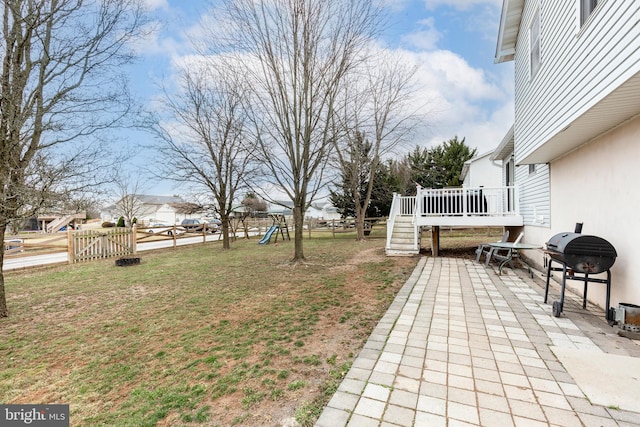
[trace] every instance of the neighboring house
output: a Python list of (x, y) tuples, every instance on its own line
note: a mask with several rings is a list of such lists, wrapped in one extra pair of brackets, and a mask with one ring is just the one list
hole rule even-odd
[(278, 215), (293, 216), (293, 202), (289, 200), (281, 200), (271, 203), (268, 210), (268, 214)]
[[(640, 41), (640, 2), (633, 0), (503, 0), (503, 4), (495, 58), (496, 62), (513, 61), (515, 73), (515, 120), (513, 129), (491, 157), (503, 162), (503, 179), (510, 173), (518, 185), (525, 232), (524, 241), (543, 245), (551, 236), (563, 231), (573, 231), (576, 222), (584, 222), (583, 233), (603, 237), (616, 247), (618, 257), (612, 271), (612, 305), (622, 302), (640, 304), (640, 290), (635, 273), (635, 260), (640, 259), (640, 229), (635, 226), (635, 215), (640, 208), (640, 190), (634, 185), (640, 181)], [(604, 286), (590, 284), (589, 298), (604, 307)], [(538, 253), (533, 260), (542, 266), (542, 253)], [(579, 287), (581, 282), (570, 282)]]
[(460, 178), (463, 183), (463, 187), (498, 187), (502, 185), (502, 170), (501, 163), (495, 162), (491, 159), (492, 151), (475, 157), (465, 162), (463, 166)]
[(322, 208), (322, 216), (321, 218), (325, 220), (337, 220), (341, 219), (341, 215), (339, 211), (338, 212), (338, 208), (330, 204), (325, 204)]
[(326, 203), (312, 203), (310, 207), (306, 211), (305, 215), (307, 218), (311, 218), (323, 220), (340, 220), (341, 216), (337, 208), (327, 201)]
[[(174, 224), (178, 224), (185, 218), (191, 216), (184, 213), (181, 208), (184, 203), (182, 199), (178, 197), (166, 196), (144, 195), (134, 195), (136, 204), (135, 215), (139, 223), (146, 225), (153, 223)], [(118, 201), (116, 204), (105, 207), (101, 213), (101, 217), (102, 221), (106, 221), (117, 222), (118, 218), (122, 215), (122, 210), (118, 208)]]

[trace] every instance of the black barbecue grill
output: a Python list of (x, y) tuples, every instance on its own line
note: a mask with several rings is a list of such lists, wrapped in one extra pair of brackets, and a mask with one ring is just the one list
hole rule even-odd
[[(546, 285), (544, 302), (547, 303), (551, 271), (562, 271), (562, 281), (560, 301), (553, 301), (553, 315), (559, 317), (563, 310), (566, 279), (584, 281), (583, 302), (583, 310), (586, 306), (588, 283), (601, 283), (606, 284), (606, 303), (605, 310), (607, 321), (610, 316), (609, 312), (611, 283), (611, 274), (610, 269), (613, 265), (617, 256), (615, 248), (605, 239), (595, 236), (582, 234), (578, 232), (565, 232), (554, 235), (547, 243), (547, 248), (545, 252), (548, 256)], [(606, 272), (607, 278), (605, 279), (590, 277), (592, 275)], [(554, 262), (561, 265), (561, 267), (551, 267)], [(575, 231), (580, 231), (582, 227), (577, 225)]]

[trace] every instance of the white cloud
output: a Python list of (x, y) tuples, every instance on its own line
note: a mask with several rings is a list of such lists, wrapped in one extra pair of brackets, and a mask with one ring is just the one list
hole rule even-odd
[(423, 29), (413, 32), (402, 37), (402, 41), (415, 48), (421, 50), (431, 50), (436, 48), (438, 43), (442, 37), (442, 33), (437, 30), (435, 26), (435, 21), (433, 17), (430, 17), (418, 22), (418, 23)]
[(150, 11), (159, 10), (159, 9), (164, 10), (168, 10), (169, 8), (168, 0), (143, 0), (143, 3), (146, 10)]
[(418, 66), (416, 77), (415, 108), (425, 117), (424, 124), (417, 132), (409, 148), (416, 145), (425, 146), (435, 146), (456, 136), (466, 139), (466, 143), (472, 148), (478, 148), (478, 153), (483, 153), (497, 146), (513, 122), (513, 101), (511, 68), (496, 66), (495, 73), (473, 67), (459, 55), (446, 50), (418, 52), (403, 50), (394, 53), (402, 56), (405, 63)]
[[(418, 65), (417, 81), (418, 91), (417, 98), (422, 100), (428, 124), (416, 136), (414, 145), (429, 146), (437, 145), (456, 136), (466, 139), (466, 144), (482, 153), (495, 149), (513, 123), (514, 110), (513, 101), (513, 73), (511, 64), (492, 65), (488, 59), (485, 67), (473, 66), (462, 56), (455, 52), (441, 48), (440, 44), (455, 31), (472, 32), (479, 46), (494, 45), (502, 0), (423, 0), (425, 10), (440, 12), (418, 22), (419, 27), (401, 38), (402, 44), (411, 51), (401, 51), (408, 63)], [(399, 0), (393, 4), (409, 6), (407, 2)]]
[(133, 50), (139, 55), (145, 56), (160, 55), (171, 57), (177, 55), (179, 51), (183, 50), (182, 44), (172, 37), (167, 37), (162, 29), (162, 24), (157, 21), (147, 23), (146, 36), (135, 41), (135, 42), (132, 46)]
[[(415, 107), (425, 114), (426, 126), (422, 127), (409, 148), (419, 144), (423, 146), (437, 145), (456, 136), (466, 139), (466, 144), (483, 154), (497, 146), (513, 123), (514, 110), (513, 101), (513, 64), (490, 65), (484, 69), (472, 66), (464, 57), (452, 51), (438, 48), (438, 43), (442, 41), (443, 35), (436, 27), (440, 23), (429, 17), (419, 22), (418, 31), (403, 37), (404, 44), (411, 50), (394, 50), (393, 55), (402, 55), (406, 63), (418, 66), (416, 77)], [(447, 5), (459, 9), (485, 5), (460, 19), (481, 21), (486, 27), (497, 26), (493, 19), (488, 19), (489, 15), (496, 12), (493, 6), (501, 4), (501, 0), (471, 0), (465, 1), (429, 0), (429, 6)], [(181, 48), (178, 56), (180, 44), (172, 38), (161, 39), (157, 36), (148, 42), (147, 51), (173, 52), (173, 66), (196, 60)], [(207, 20), (202, 15), (200, 22), (184, 31), (189, 39), (196, 39), (212, 29)], [(399, 7), (407, 0), (385, 0)], [(487, 31), (487, 37), (491, 37), (492, 31)], [(376, 49), (385, 49), (379, 45)]]
[(463, 96), (465, 100), (476, 100), (493, 99), (497, 96), (496, 92), (497, 88), (487, 80), (485, 71), (481, 69), (471, 67), (464, 58), (452, 52), (445, 50), (437, 50), (430, 52), (424, 52), (415, 54), (427, 78), (427, 83), (433, 86), (434, 89), (444, 93), (451, 97)]
[(481, 5), (487, 5), (500, 7), (504, 1), (501, 0), (425, 0), (424, 3), (426, 8), (432, 10), (440, 6), (447, 6), (452, 7), (458, 10), (468, 10), (476, 6)]
[(404, 9), (412, 0), (382, 0), (381, 2), (383, 7), (389, 9), (393, 11), (399, 11)]

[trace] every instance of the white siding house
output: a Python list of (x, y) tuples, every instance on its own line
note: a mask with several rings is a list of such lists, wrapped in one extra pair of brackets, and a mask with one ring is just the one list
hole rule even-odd
[(310, 218), (325, 220), (338, 220), (342, 218), (336, 207), (331, 204), (332, 203), (326, 202), (328, 203), (314, 203), (309, 207), (305, 213), (305, 217)]
[[(612, 271), (612, 305), (622, 302), (640, 304), (640, 284), (636, 279), (634, 260), (640, 259), (640, 228), (636, 226), (635, 214), (640, 206), (640, 169), (637, 164), (640, 157), (640, 2), (636, 0), (504, 0), (495, 58), (496, 62), (513, 61), (515, 73), (515, 118), (513, 136), (513, 156), (525, 229), (525, 242), (543, 244), (556, 233), (573, 230), (576, 222), (584, 222), (583, 233), (597, 235), (611, 242), (619, 253)], [(589, 288), (589, 298), (604, 307), (604, 287), (593, 283)], [(532, 257), (542, 266), (542, 251)], [(493, 155), (506, 161), (508, 154)]]
[[(177, 210), (176, 205), (183, 203), (183, 200), (177, 197), (167, 196), (143, 195), (132, 195), (136, 199), (135, 203), (136, 209), (135, 215), (140, 224), (146, 225), (152, 223), (178, 224), (187, 216)], [(122, 209), (118, 207), (119, 201), (116, 204), (105, 207), (101, 213), (101, 220), (106, 221), (117, 222), (119, 217), (123, 214)]]
[(514, 130), (512, 126), (496, 149), (492, 153), (490, 158), (493, 163), (500, 161), (502, 166), (501, 181), (501, 185), (513, 185), (515, 181), (514, 152)]
[(498, 187), (502, 185), (502, 169), (500, 163), (492, 161), (491, 156), (493, 152), (488, 152), (477, 156), (465, 162), (461, 174), (461, 178), (464, 187)]

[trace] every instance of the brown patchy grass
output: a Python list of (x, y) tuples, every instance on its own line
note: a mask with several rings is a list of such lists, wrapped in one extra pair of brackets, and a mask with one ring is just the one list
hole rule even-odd
[(259, 247), (255, 240), (235, 242), (230, 251), (221, 251), (218, 242), (142, 254), (141, 266), (115, 267), (113, 260), (6, 274), (6, 283), (10, 318), (0, 320), (0, 401), (6, 403), (70, 403), (72, 425), (139, 426), (208, 425), (277, 426), (286, 418), (297, 416), (304, 425), (311, 424), (370, 333), (418, 261), (416, 257), (386, 258), (380, 238), (357, 243), (351, 237), (344, 239), (314, 239), (305, 241), (306, 262), (293, 266), (288, 263), (293, 244), (289, 241)]

